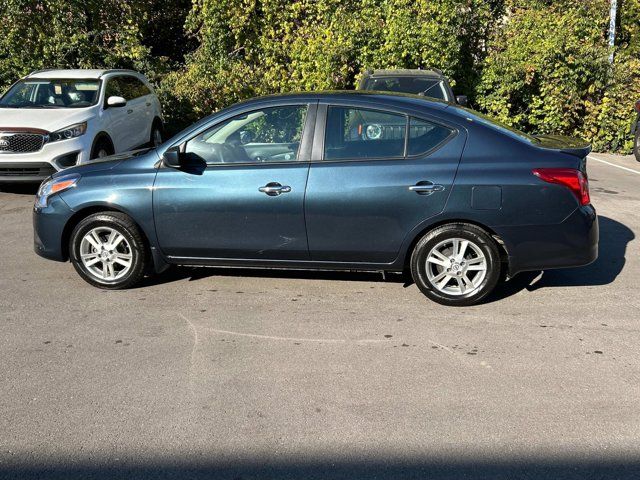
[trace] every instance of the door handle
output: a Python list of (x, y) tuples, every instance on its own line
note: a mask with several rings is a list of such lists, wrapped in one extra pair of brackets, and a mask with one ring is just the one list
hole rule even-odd
[(268, 195), (269, 196), (277, 196), (281, 194), (291, 192), (291, 186), (284, 186), (279, 183), (275, 182), (271, 182), (266, 185), (262, 187), (259, 187), (259, 191)]
[(127, 112), (127, 114), (129, 114), (133, 113), (133, 109), (128, 109)]
[(443, 185), (435, 184), (426, 181), (422, 181), (414, 185), (409, 187), (409, 190), (414, 192), (420, 195), (430, 195), (437, 192), (443, 191), (445, 188)]
[(149, 103), (148, 101), (146, 104), (147, 107), (150, 107), (151, 105), (150, 101)]

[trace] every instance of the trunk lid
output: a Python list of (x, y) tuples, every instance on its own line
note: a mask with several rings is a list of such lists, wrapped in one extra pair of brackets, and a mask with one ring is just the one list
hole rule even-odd
[(583, 140), (571, 137), (555, 135), (536, 135), (535, 137), (537, 147), (541, 148), (560, 151), (579, 158), (582, 159), (586, 157), (591, 151), (591, 145)]

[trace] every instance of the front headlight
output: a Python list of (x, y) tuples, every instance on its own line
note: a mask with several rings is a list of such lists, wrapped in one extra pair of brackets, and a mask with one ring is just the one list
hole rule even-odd
[(57, 131), (49, 134), (49, 142), (54, 142), (78, 137), (82, 135), (86, 132), (87, 126), (87, 121), (82, 123), (78, 123)]
[(81, 176), (78, 174), (70, 174), (46, 180), (40, 186), (35, 199), (35, 206), (39, 208), (43, 208), (47, 207), (49, 197), (54, 194), (61, 192), (70, 188), (75, 187)]

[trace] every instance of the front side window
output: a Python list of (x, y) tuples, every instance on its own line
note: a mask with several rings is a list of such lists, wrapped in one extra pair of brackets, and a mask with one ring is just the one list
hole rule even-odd
[(126, 100), (132, 100), (147, 95), (151, 93), (147, 86), (141, 81), (135, 77), (127, 76), (122, 79), (124, 88), (126, 93)]
[(143, 96), (147, 95), (151, 93), (146, 85), (135, 77), (127, 76), (115, 77), (108, 80), (106, 90), (105, 98), (109, 98), (111, 96), (119, 96), (125, 98), (125, 100), (130, 101)]
[(113, 96), (123, 97), (123, 98), (127, 99), (125, 95), (125, 88), (121, 78), (117, 77), (113, 77), (108, 80), (106, 85), (105, 94), (105, 100)]
[(100, 80), (82, 79), (27, 79), (17, 82), (0, 100), (0, 108), (82, 108), (91, 106), (96, 104), (99, 98)]
[(326, 126), (324, 156), (324, 160), (359, 159), (390, 158), (403, 158), (404, 150), (407, 121), (407, 116), (373, 110), (345, 107), (330, 106), (328, 109)]
[(217, 125), (187, 142), (185, 149), (187, 156), (211, 164), (277, 162), (297, 161), (307, 110), (305, 106), (286, 106), (267, 108), (239, 115)]

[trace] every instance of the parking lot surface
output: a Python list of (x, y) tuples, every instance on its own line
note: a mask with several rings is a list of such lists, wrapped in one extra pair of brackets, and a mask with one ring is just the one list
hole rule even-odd
[(33, 254), (31, 216), (34, 188), (0, 186), (0, 478), (305, 478), (490, 478), (640, 478), (640, 165), (629, 157), (593, 155), (588, 164), (592, 198), (600, 217), (600, 258), (588, 267), (520, 275), (504, 285), (484, 305), (450, 309), (430, 302), (401, 276), (366, 273), (334, 273), (178, 268), (129, 291), (100, 291), (83, 282), (70, 265), (46, 261)]

